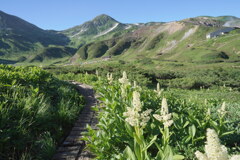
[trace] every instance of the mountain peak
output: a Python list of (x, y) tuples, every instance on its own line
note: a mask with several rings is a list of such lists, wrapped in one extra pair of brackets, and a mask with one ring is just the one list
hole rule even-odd
[(96, 22), (100, 22), (105, 23), (109, 21), (118, 23), (119, 22), (110, 16), (105, 14), (102, 14), (97, 16), (91, 21)]
[(10, 15), (4, 12), (5, 11), (0, 10), (0, 15)]
[(112, 18), (112, 17), (106, 14), (101, 14), (97, 16), (94, 18), (101, 17), (108, 17)]
[(102, 14), (97, 16), (91, 20), (86, 22), (81, 25), (76, 26), (67, 30), (63, 31), (63, 33), (71, 38), (76, 38), (80, 39), (82, 37), (91, 36), (92, 38), (96, 37), (95, 38), (106, 34), (116, 29), (117, 29), (121, 24), (124, 29), (124, 24), (119, 23), (118, 21), (111, 17), (105, 14)]

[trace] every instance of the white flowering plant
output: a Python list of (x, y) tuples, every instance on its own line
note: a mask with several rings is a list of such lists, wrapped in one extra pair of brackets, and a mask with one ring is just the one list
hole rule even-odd
[[(207, 104), (197, 102), (187, 99), (180, 99), (174, 96), (168, 91), (162, 91), (160, 95), (154, 90), (143, 88), (131, 81), (131, 83), (136, 85), (130, 85), (130, 80), (128, 79), (128, 75), (123, 75), (120, 81), (114, 79), (110, 85), (108, 79), (101, 78), (99, 81), (92, 83), (100, 96), (101, 105), (98, 117), (99, 121), (98, 126), (99, 130), (88, 129), (90, 130), (85, 136), (90, 150), (96, 155), (96, 159), (137, 159), (135, 160), (142, 159), (142, 160), (149, 159), (183, 159), (183, 155), (187, 159), (196, 159), (194, 152), (198, 150), (202, 151), (205, 141), (207, 128), (214, 128), (221, 138), (229, 135), (233, 133), (229, 128), (228, 121), (226, 121), (227, 112), (224, 116), (220, 116), (219, 112), (214, 113), (213, 108), (218, 108), (220, 101), (213, 101), (208, 100)], [(216, 128), (222, 125), (220, 129)], [(87, 75), (88, 79), (91, 75)], [(227, 146), (230, 150), (232, 149), (228, 146)]]
[(195, 152), (195, 154), (198, 160), (238, 160), (240, 159), (240, 155), (237, 155), (229, 156), (227, 149), (223, 144), (222, 146), (218, 137), (218, 135), (215, 130), (207, 128), (207, 141), (205, 147), (205, 153), (202, 153), (198, 151)]

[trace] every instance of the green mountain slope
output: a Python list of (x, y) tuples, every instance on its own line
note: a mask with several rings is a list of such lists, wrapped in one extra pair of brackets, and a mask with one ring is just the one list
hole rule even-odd
[[(239, 61), (240, 50), (239, 43), (239, 38), (240, 32), (237, 27), (240, 22), (239, 18), (231, 16), (223, 16), (217, 17), (203, 16), (185, 19), (180, 21), (164, 23), (156, 22), (151, 22), (144, 24), (125, 24), (121, 23), (109, 16), (104, 14), (100, 15), (89, 21), (81, 25), (62, 31), (52, 31), (44, 30), (17, 17), (0, 12), (0, 63), (14, 63), (19, 62), (32, 63), (50, 61), (55, 61), (56, 59), (69, 58), (69, 63), (76, 64), (98, 58), (112, 57), (112, 59), (143, 63), (152, 61), (157, 64), (161, 61), (209, 63), (222, 62), (230, 62)], [(207, 40), (206, 35), (228, 26), (236, 28), (229, 33)]]
[[(240, 51), (239, 42), (240, 30), (236, 29), (227, 34), (211, 39), (206, 39), (206, 35), (222, 28), (221, 22), (216, 20), (212, 21), (208, 21), (208, 23), (197, 24), (184, 20), (179, 22), (175, 22), (146, 26), (141, 27), (133, 32), (124, 35), (120, 37), (101, 41), (96, 41), (82, 46), (76, 53), (80, 59), (85, 60), (107, 56), (114, 56), (118, 55), (117, 59), (132, 61), (145, 57), (157, 60), (181, 61), (186, 62), (208, 62), (231, 61), (236, 61), (240, 60)], [(215, 25), (217, 21), (219, 25)]]
[(103, 14), (96, 17), (92, 20), (84, 23), (84, 24), (65, 30), (60, 33), (62, 33), (67, 36), (71, 39), (71, 41), (70, 45), (76, 47), (83, 44), (95, 41), (108, 39), (114, 37), (124, 34), (131, 31), (136, 28), (137, 28), (137, 25), (131, 24), (124, 24), (117, 21), (108, 15)]
[(31, 55), (36, 53), (41, 49), (48, 46), (49, 45), (64, 45), (68, 44), (69, 40), (67, 37), (62, 34), (55, 31), (45, 30), (41, 29), (36, 26), (21, 19), (15, 16), (10, 15), (0, 11), (0, 54), (1, 58), (15, 58), (23, 55)]
[(45, 60), (50, 60), (73, 56), (73, 55), (76, 51), (76, 49), (68, 47), (56, 46), (50, 46), (52, 47), (47, 47), (42, 51), (38, 54), (34, 56), (34, 57), (30, 59), (30, 62), (43, 62)]

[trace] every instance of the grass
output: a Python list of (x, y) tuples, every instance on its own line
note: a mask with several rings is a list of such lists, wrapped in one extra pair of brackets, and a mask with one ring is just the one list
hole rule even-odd
[(73, 86), (54, 77), (49, 73), (37, 67), (16, 67), (0, 65), (0, 71), (1, 75), (0, 80), (0, 134), (0, 159), (46, 159), (50, 159), (55, 152), (57, 146), (67, 134), (71, 128), (73, 123), (76, 119), (84, 103), (84, 99), (79, 94)]

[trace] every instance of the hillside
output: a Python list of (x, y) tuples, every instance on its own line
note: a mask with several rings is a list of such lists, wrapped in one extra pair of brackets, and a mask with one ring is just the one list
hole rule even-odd
[(102, 14), (87, 22), (78, 26), (73, 27), (69, 29), (60, 32), (67, 36), (71, 39), (71, 41), (70, 45), (77, 47), (78, 46), (89, 42), (107, 39), (118, 36), (130, 31), (135, 28), (137, 27), (137, 25), (131, 24), (124, 24), (117, 21), (108, 15)]
[(44, 30), (17, 17), (0, 12), (0, 57), (1, 63), (14, 63), (18, 62), (25, 63), (42, 63), (49, 62), (64, 58), (64, 61), (58, 63), (65, 63), (68, 58), (69, 60), (68, 64), (77, 64), (97, 58), (111, 57), (112, 60), (120, 60), (142, 64), (152, 64), (156, 66), (162, 61), (198, 63), (233, 62), (238, 62), (240, 53), (239, 38), (240, 30), (236, 28), (229, 33), (219, 36), (216, 38), (206, 39), (207, 34), (217, 31), (222, 28), (227, 27), (239, 27), (240, 19), (233, 16), (223, 16), (217, 17), (203, 16), (185, 19), (180, 21), (170, 22), (165, 23), (159, 22), (154, 22), (134, 24), (124, 24), (105, 14), (100, 15), (89, 21), (82, 24), (63, 31), (54, 31)]
[(10, 15), (0, 11), (0, 54), (1, 58), (11, 59), (26, 55), (26, 56), (35, 54), (41, 49), (48, 46), (49, 45), (64, 45), (68, 44), (69, 40), (67, 37), (62, 34), (55, 31), (45, 30), (42, 29), (30, 23), (25, 21), (22, 19), (15, 16)]
[(96, 41), (82, 46), (77, 52), (78, 57), (83, 60), (101, 57), (104, 56), (114, 56), (118, 55), (116, 58), (128, 61), (140, 60), (144, 60), (146, 57), (153, 60), (167, 60), (172, 61), (195, 62), (212, 62), (240, 60), (239, 53), (240, 53), (239, 40), (240, 30), (236, 29), (225, 35), (223, 35), (213, 39), (206, 39), (207, 34), (223, 28), (215, 23), (208, 22), (201, 25), (186, 21), (181, 21), (179, 22), (173, 22), (148, 26), (144, 26), (132, 32), (119, 37), (101, 41)]
[(45, 60), (52, 60), (60, 58), (69, 57), (73, 56), (73, 55), (76, 51), (76, 49), (68, 47), (56, 46), (51, 46), (53, 47), (48, 47), (44, 48), (44, 50), (40, 52), (40, 53), (36, 55), (32, 58), (31, 58), (29, 62), (43, 62)]

